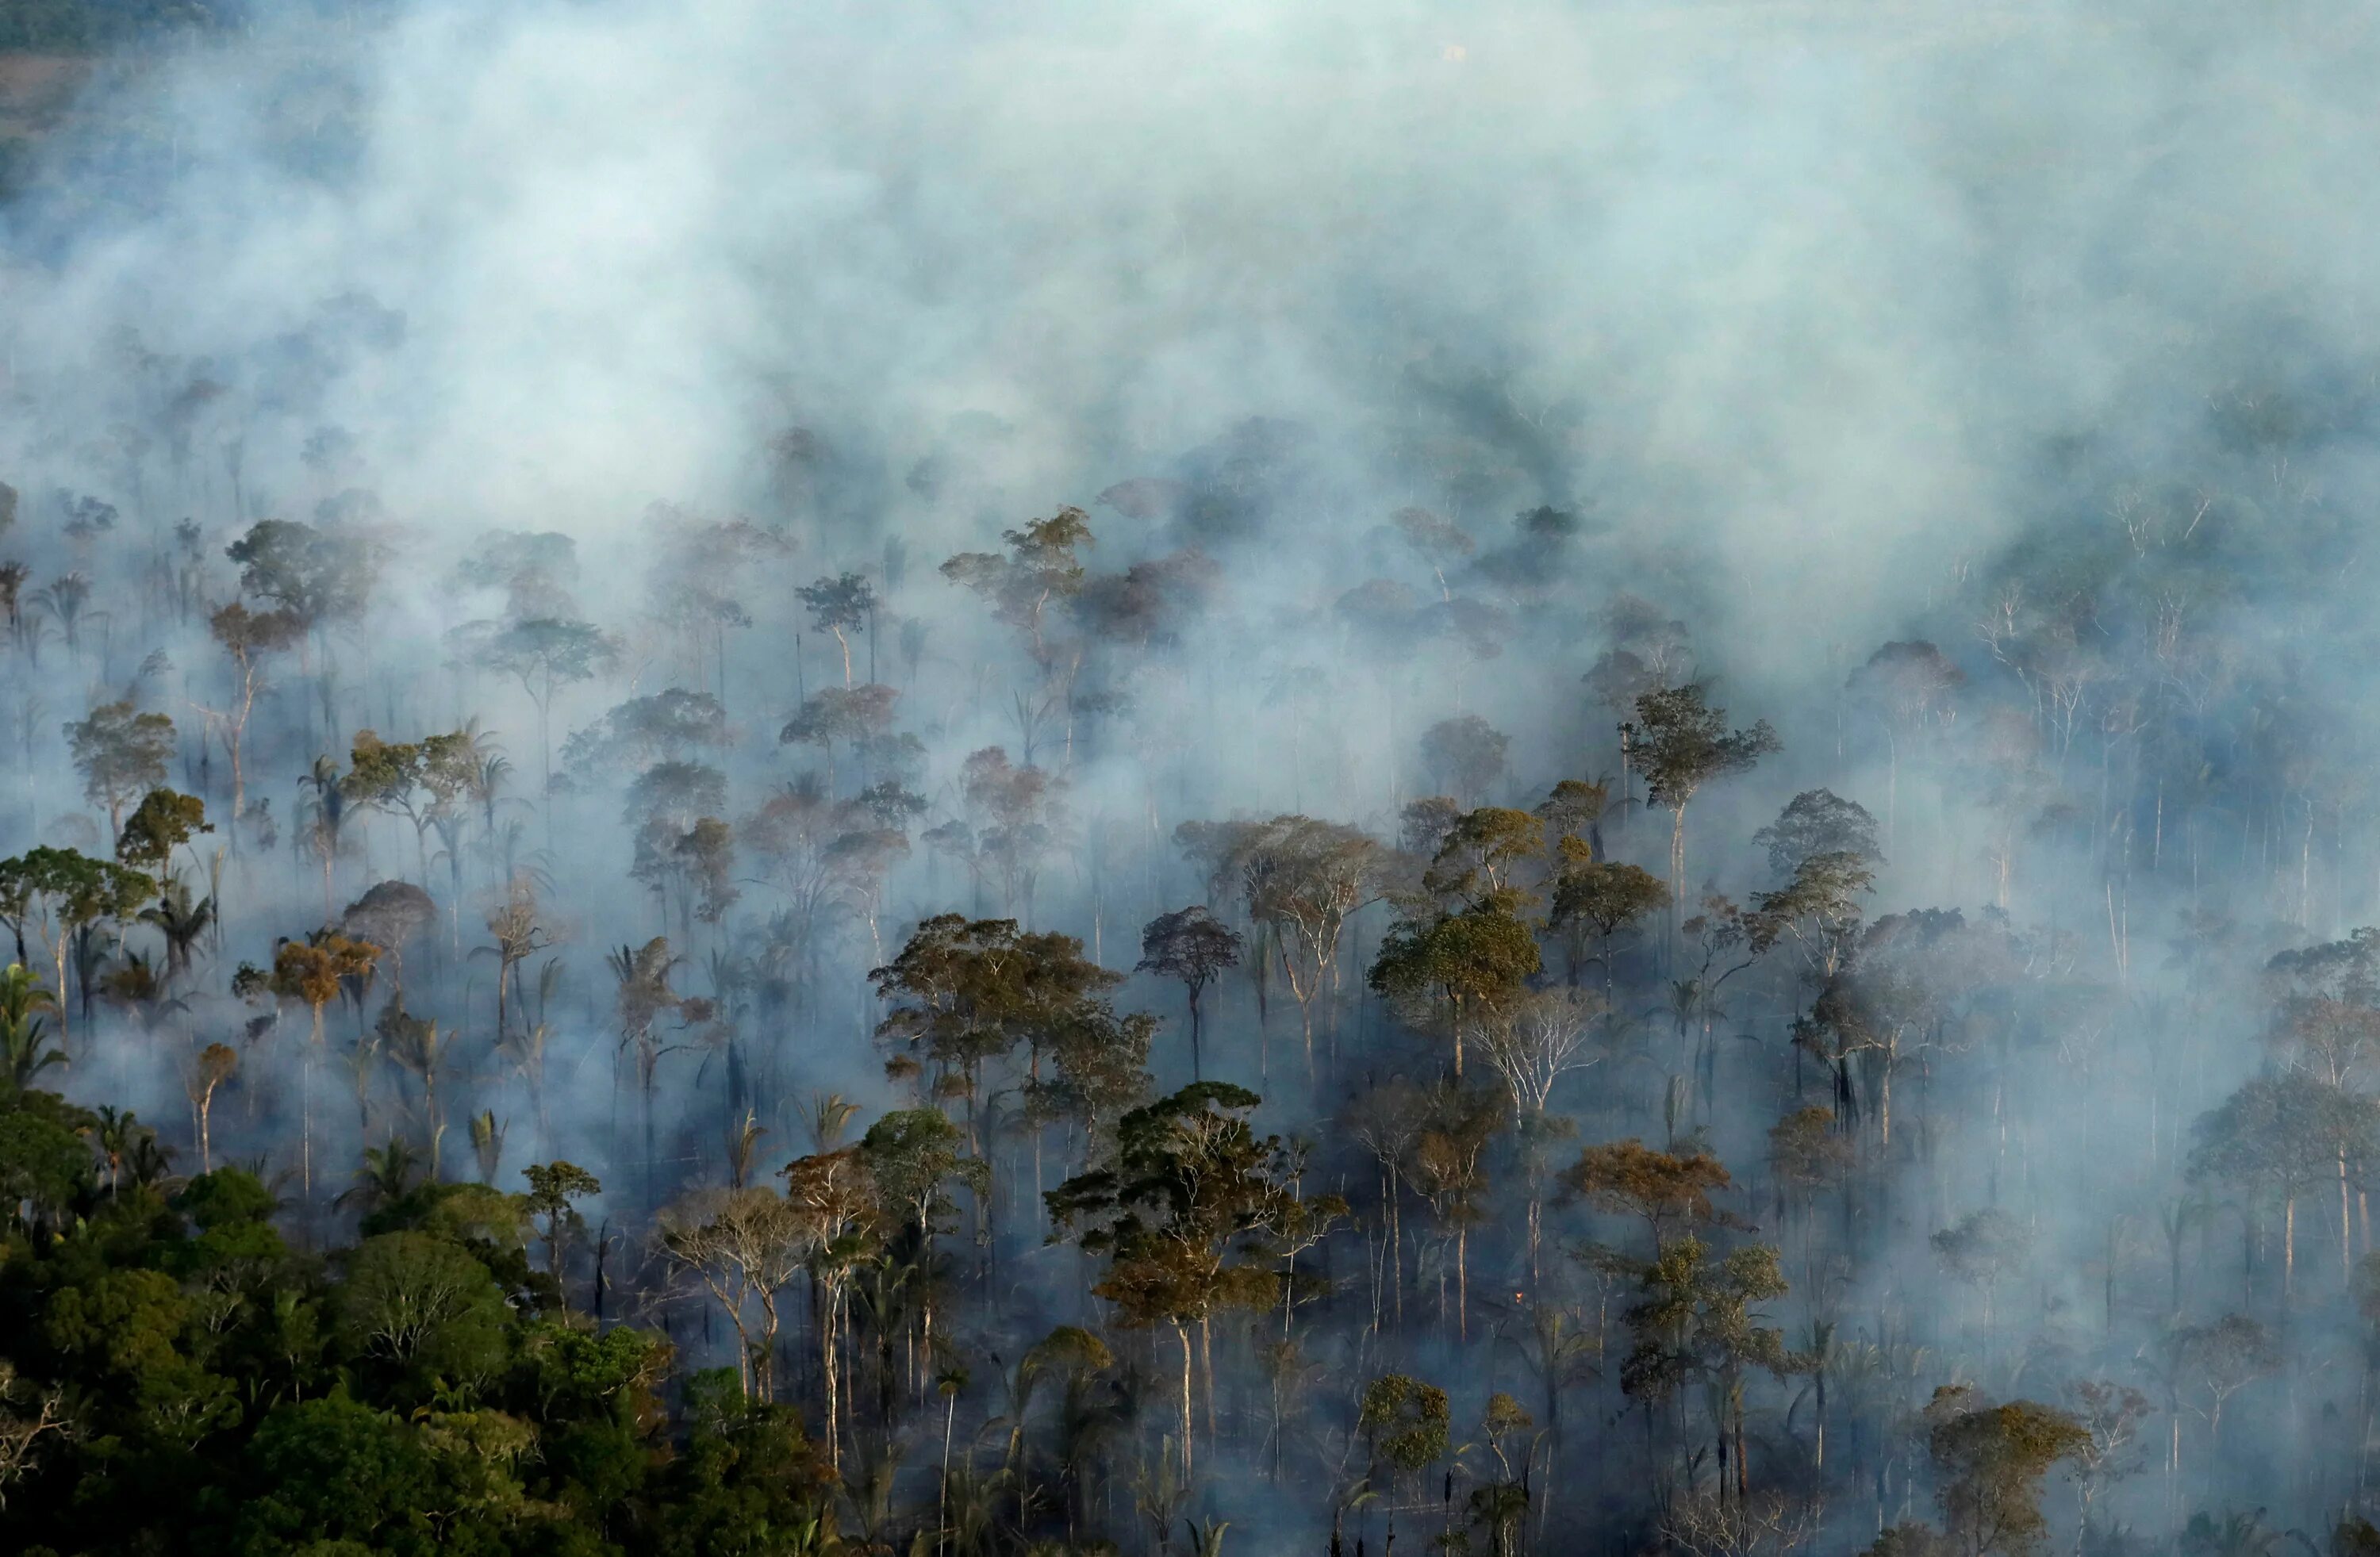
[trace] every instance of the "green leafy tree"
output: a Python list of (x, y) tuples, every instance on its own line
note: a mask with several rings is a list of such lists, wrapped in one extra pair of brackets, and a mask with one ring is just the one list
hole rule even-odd
[(175, 730), (170, 717), (141, 711), (128, 700), (95, 706), (86, 718), (64, 726), (75, 766), (83, 778), (86, 799), (108, 813), (112, 834), (120, 836), (124, 811), (138, 798), (163, 784), (174, 748)]
[(1927, 1447), (1940, 1479), (1937, 1494), (1946, 1530), (1961, 1557), (2018, 1557), (2039, 1550), (2048, 1526), (2040, 1510), (2041, 1482), (2051, 1467), (2087, 1450), (2090, 1433), (2068, 1412), (2028, 1400), (1987, 1406), (1970, 1386), (1942, 1386), (1924, 1412)]
[(1409, 1376), (1390, 1373), (1373, 1380), (1362, 1390), (1357, 1422), (1375, 1464), (1386, 1466), (1390, 1476), (1410, 1491), (1428, 1467), (1446, 1456), (1451, 1446), (1451, 1414), (1447, 1392)]
[(215, 830), (206, 819), (202, 800), (162, 788), (149, 791), (117, 832), (116, 855), (121, 863), (163, 878), (174, 849), (188, 843), (195, 836)]
[(1164, 1323), (1174, 1331), (1181, 1350), (1181, 1469), (1186, 1479), (1193, 1465), (1193, 1359), (1190, 1332), (1198, 1329), (1211, 1382), (1210, 1324), (1219, 1311), (1268, 1309), (1278, 1294), (1279, 1277), (1261, 1261), (1261, 1242), (1288, 1224), (1300, 1201), (1285, 1175), (1282, 1142), (1255, 1136), (1245, 1116), (1262, 1100), (1243, 1088), (1202, 1081), (1124, 1116), (1118, 1123), (1111, 1164), (1069, 1179), (1045, 1197), (1061, 1234), (1072, 1234), (1084, 1251), (1107, 1257), (1107, 1273), (1091, 1290), (1116, 1306), (1121, 1322), (1135, 1329)]
[(1060, 934), (1022, 932), (1014, 920), (970, 920), (946, 913), (924, 921), (892, 962), (871, 972), (869, 980), (891, 1008), (877, 1028), (878, 1037), (922, 1049), (947, 1076), (956, 1080), (966, 1101), (968, 1142), (978, 1148), (976, 1108), (984, 1067), (1026, 1044), (1034, 1049), (1033, 1074), (1038, 1078), (1040, 1052), (1062, 1025), (1087, 1017), (1122, 977), (1084, 958), (1081, 941)]
[(1685, 817), (1688, 805), (1703, 788), (1715, 779), (1751, 769), (1760, 758), (1779, 749), (1780, 742), (1765, 719), (1746, 729), (1730, 730), (1725, 724), (1725, 710), (1709, 706), (1703, 686), (1690, 683), (1645, 692), (1635, 699), (1635, 723), (1626, 728), (1629, 754), (1645, 778), (1647, 803), (1672, 812), (1670, 885), (1673, 902), (1680, 899), (1685, 882)]
[(1153, 918), (1144, 928), (1142, 937), (1143, 957), (1135, 970), (1181, 981), (1187, 996), (1195, 1080), (1204, 1080), (1201, 1038), (1201, 996), (1207, 985), (1221, 973), (1240, 962), (1245, 939), (1201, 903)]
[(1621, 1387), (1628, 1395), (1650, 1405), (1669, 1400), (1697, 1380), (1706, 1384), (1720, 1484), (1731, 1481), (1739, 1503), (1749, 1495), (1744, 1395), (1750, 1374), (1760, 1370), (1780, 1378), (1796, 1365), (1779, 1329), (1764, 1324), (1760, 1304), (1783, 1297), (1788, 1289), (1775, 1248), (1753, 1244), (1720, 1255), (1690, 1235), (1663, 1245), (1653, 1260), (1636, 1268), (1640, 1296), (1625, 1315), (1633, 1341), (1621, 1370)]
[(486, 1385), (505, 1366), (510, 1310), (488, 1267), (470, 1251), (443, 1237), (419, 1231), (394, 1231), (367, 1238), (349, 1254), (334, 1299), (337, 1338), (344, 1354), (359, 1365), (387, 1370), (404, 1394), (427, 1399), (433, 1380), (458, 1388)]
[[(79, 933), (106, 922), (134, 919), (154, 886), (143, 873), (114, 862), (91, 858), (72, 850), (42, 846), (0, 863), (0, 917), (5, 917), (14, 933), (19, 962), (26, 955), (25, 931), (30, 927), (53, 964), (52, 990), (64, 991), (68, 951)], [(70, 1036), (67, 1010), (62, 1002), (57, 1008), (61, 1042)], [(90, 1006), (87, 984), (83, 1002), (86, 1016)]]
[(522, 1170), (530, 1186), (524, 1201), (529, 1216), (541, 1220), (540, 1237), (546, 1247), (547, 1270), (566, 1311), (567, 1304), (565, 1267), (570, 1247), (585, 1236), (587, 1223), (573, 1202), (581, 1198), (601, 1193), (601, 1183), (595, 1175), (565, 1160), (532, 1165)]
[(1646, 915), (1670, 903), (1670, 890), (1659, 878), (1633, 864), (1595, 860), (1585, 845), (1566, 837), (1560, 843), (1561, 863), (1553, 882), (1549, 924), (1563, 935), (1569, 949), (1568, 978), (1574, 984), (1583, 960), (1585, 938), (1591, 934), (1600, 948), (1597, 960), (1604, 965), (1607, 1001), (1616, 997), (1615, 937)]

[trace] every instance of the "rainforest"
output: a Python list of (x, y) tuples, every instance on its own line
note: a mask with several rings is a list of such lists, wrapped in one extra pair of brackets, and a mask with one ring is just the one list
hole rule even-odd
[(0, 1551), (32, 1557), (2262, 1557), (2380, 1554), (2380, 279), (2373, 5), (1559, 0), (845, 5), (835, 0), (0, 0)]

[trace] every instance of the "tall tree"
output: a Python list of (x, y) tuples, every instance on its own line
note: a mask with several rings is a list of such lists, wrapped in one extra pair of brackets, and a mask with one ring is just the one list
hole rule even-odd
[(129, 700), (94, 706), (86, 718), (64, 726), (75, 766), (83, 778), (86, 799), (108, 814), (112, 837), (120, 832), (124, 809), (142, 795), (161, 786), (166, 776), (166, 762), (174, 752), (175, 731), (172, 720), (164, 715), (141, 711)]
[(1206, 987), (1217, 975), (1239, 963), (1245, 938), (1214, 916), (1205, 905), (1196, 904), (1152, 919), (1142, 930), (1143, 957), (1135, 969), (1181, 981), (1187, 996), (1195, 1080), (1203, 1080), (1201, 1040), (1201, 996)]
[(251, 611), (244, 603), (235, 601), (217, 609), (209, 619), (210, 633), (231, 664), (230, 694), (223, 709), (200, 708), (200, 712), (222, 732), (232, 768), (234, 824), (245, 818), (246, 737), (259, 695), (267, 689), (266, 668), (270, 658), (300, 640), (305, 625), (287, 610)]
[(1765, 719), (1746, 729), (1728, 730), (1724, 709), (1710, 707), (1703, 685), (1689, 683), (1645, 692), (1636, 699), (1634, 726), (1625, 727), (1630, 753), (1645, 779), (1647, 803), (1672, 812), (1670, 884), (1673, 903), (1681, 899), (1685, 881), (1685, 814), (1693, 799), (1710, 781), (1752, 768), (1762, 756), (1779, 750), (1781, 742)]
[[(18, 962), (27, 959), (25, 934), (29, 927), (52, 961), (52, 989), (60, 992), (59, 1020), (61, 1042), (68, 1039), (70, 1027), (63, 1001), (68, 952), (79, 934), (105, 922), (133, 919), (152, 889), (152, 882), (142, 873), (111, 861), (92, 859), (75, 851), (42, 846), (0, 863), (0, 918), (7, 923), (15, 938)], [(83, 1007), (88, 1017), (90, 1005), (86, 983)]]
[(830, 634), (836, 639), (842, 657), (845, 690), (852, 688), (854, 682), (849, 636), (871, 621), (877, 604), (873, 586), (863, 573), (846, 572), (837, 576), (821, 578), (796, 592), (808, 610), (813, 630)]
[(1200, 1082), (1123, 1116), (1111, 1165), (1067, 1180), (1046, 1197), (1054, 1223), (1087, 1252), (1107, 1257), (1107, 1273), (1092, 1292), (1116, 1306), (1120, 1322), (1135, 1328), (1164, 1323), (1174, 1331), (1180, 1350), (1181, 1473), (1192, 1474), (1194, 1432), (1192, 1328), (1197, 1328), (1211, 1378), (1210, 1325), (1220, 1311), (1269, 1308), (1280, 1278), (1252, 1251), (1262, 1237), (1285, 1224), (1299, 1198), (1281, 1173), (1282, 1146), (1277, 1138), (1257, 1138), (1245, 1117), (1261, 1101), (1256, 1094), (1226, 1084)]

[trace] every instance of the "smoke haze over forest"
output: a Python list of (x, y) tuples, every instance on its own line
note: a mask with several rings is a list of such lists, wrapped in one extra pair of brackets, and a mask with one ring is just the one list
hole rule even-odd
[[(1396, 1539), (1478, 1551), (1950, 1557), (2380, 1551), (2369, 1469), (2380, 1338), (2380, 647), (2372, 565), (2380, 465), (2380, 14), (2367, 5), (859, 5), (30, 0), (0, 28), (0, 911), (24, 971), (0, 985), (0, 1546), (77, 1552), (1378, 1552)], [(415, 1468), (341, 1507), (289, 1488), (355, 1484), (373, 1454)], [(408, 1332), (383, 1311), (423, 1285), (466, 1293)]]

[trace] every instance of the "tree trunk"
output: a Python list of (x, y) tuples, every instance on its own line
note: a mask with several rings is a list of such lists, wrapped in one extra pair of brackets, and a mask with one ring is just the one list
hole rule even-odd
[(1182, 1434), (1181, 1455), (1182, 1473), (1185, 1485), (1190, 1481), (1193, 1466), (1193, 1379), (1192, 1350), (1187, 1326), (1179, 1321), (1173, 1323), (1182, 1357), (1180, 1415)]

